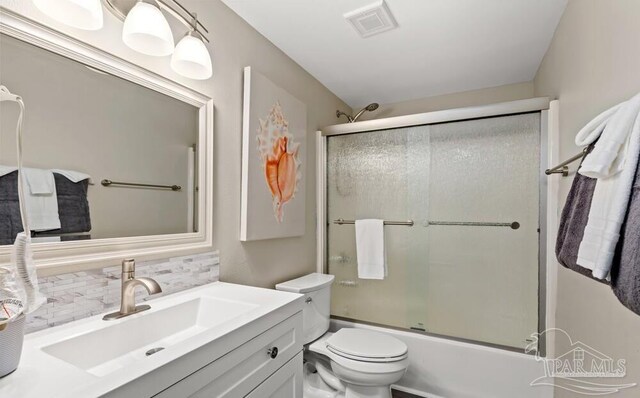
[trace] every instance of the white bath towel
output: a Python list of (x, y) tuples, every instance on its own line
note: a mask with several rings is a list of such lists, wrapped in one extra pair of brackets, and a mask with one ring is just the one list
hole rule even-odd
[(388, 275), (385, 250), (384, 237), (384, 224), (383, 220), (371, 219), (355, 220), (356, 244), (356, 249), (358, 268), (358, 277), (361, 279), (373, 279), (382, 280)]
[(588, 220), (578, 254), (577, 264), (592, 270), (594, 277), (604, 279), (609, 275), (616, 247), (620, 237), (621, 227), (625, 217), (640, 153), (640, 94), (616, 108), (615, 112), (609, 113), (609, 119), (602, 120), (598, 125), (604, 125), (600, 139), (592, 151), (585, 159), (579, 172), (584, 175), (598, 179), (592, 199)]
[(617, 110), (625, 104), (625, 101), (608, 109), (597, 116), (583, 127), (576, 136), (575, 141), (576, 145), (580, 147), (588, 146), (597, 140), (600, 136), (607, 122), (612, 115), (617, 112)]
[(17, 167), (0, 165), (0, 177), (11, 173), (17, 170)]
[(71, 181), (75, 183), (77, 183), (84, 180), (90, 179), (90, 175), (80, 172), (72, 170), (54, 169), (50, 170), (54, 173), (55, 173), (59, 174), (65, 177)]
[(585, 157), (579, 170), (580, 174), (593, 178), (604, 179), (610, 177), (619, 172), (624, 168), (625, 158), (629, 152), (627, 147), (636, 118), (640, 112), (640, 93), (624, 103), (609, 117), (598, 141), (589, 155)]

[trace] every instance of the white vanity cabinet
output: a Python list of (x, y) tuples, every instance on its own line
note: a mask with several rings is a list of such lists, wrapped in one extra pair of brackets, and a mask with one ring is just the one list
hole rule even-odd
[(111, 398), (260, 397), (302, 398), (303, 295), (220, 282), (210, 284), (148, 301), (151, 306), (149, 310), (107, 323), (100, 315), (26, 335), (20, 366), (15, 372), (0, 379), (0, 397), (41, 398), (78, 398), (101, 397)]
[[(112, 398), (187, 398), (210, 398), (271, 397), (302, 398), (302, 370), (303, 330), (302, 297), (286, 296), (288, 303), (263, 315), (222, 336), (179, 357), (148, 373), (115, 388), (100, 396)], [(271, 295), (276, 292), (260, 289), (258, 293)], [(257, 289), (242, 287), (249, 294)]]
[[(273, 391), (275, 397), (302, 398), (301, 374), (302, 370), (302, 312), (297, 314), (261, 333), (218, 359), (154, 396), (159, 398), (191, 397), (195, 398), (230, 397), (243, 397), (247, 396), (264, 398), (271, 396), (266, 391)], [(265, 390), (265, 394), (259, 394), (254, 391)]]

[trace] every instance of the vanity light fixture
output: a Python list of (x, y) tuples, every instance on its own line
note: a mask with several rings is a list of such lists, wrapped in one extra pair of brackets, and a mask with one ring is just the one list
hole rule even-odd
[(130, 48), (145, 55), (156, 56), (166, 56), (172, 54), (174, 50), (174, 41), (171, 29), (167, 21), (161, 11), (156, 4), (139, 1), (134, 6), (128, 13), (125, 19), (122, 34), (123, 42)]
[[(185, 77), (198, 80), (204, 80), (212, 77), (212, 65), (211, 56), (205, 43), (210, 43), (205, 34), (209, 32), (197, 19), (196, 14), (189, 11), (176, 0), (33, 0), (34, 4), (42, 11), (52, 18), (67, 25), (82, 29), (99, 30), (103, 24), (102, 3), (111, 13), (124, 22), (122, 40), (130, 48), (145, 55), (156, 56), (167, 56), (173, 54), (170, 64), (175, 72)], [(189, 29), (186, 35), (175, 46), (172, 32), (164, 13), (171, 15)]]
[(212, 77), (212, 65), (211, 58), (206, 46), (197, 32), (189, 31), (180, 41), (176, 47), (171, 59), (171, 65), (172, 69), (181, 75), (190, 78), (198, 80), (204, 80)]
[(80, 29), (87, 30), (98, 30), (102, 28), (103, 24), (103, 12), (100, 0), (33, 0), (36, 7), (41, 11), (53, 19), (66, 25)]

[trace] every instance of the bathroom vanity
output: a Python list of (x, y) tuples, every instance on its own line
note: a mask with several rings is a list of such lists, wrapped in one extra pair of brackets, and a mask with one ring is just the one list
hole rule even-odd
[(151, 310), (113, 321), (104, 321), (100, 315), (26, 335), (21, 363), (15, 372), (0, 380), (0, 396), (7, 397), (163, 397), (302, 397), (302, 308), (304, 304), (302, 295), (252, 287), (217, 282), (150, 301)]

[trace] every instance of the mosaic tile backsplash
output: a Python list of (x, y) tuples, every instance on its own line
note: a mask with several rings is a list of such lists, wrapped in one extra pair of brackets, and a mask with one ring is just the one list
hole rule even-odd
[[(109, 311), (118, 308), (120, 304), (121, 279), (121, 265), (104, 268), (39, 278), (39, 288), (47, 298), (47, 303), (33, 313), (28, 315), (25, 330), (28, 333), (55, 326)], [(143, 301), (174, 293), (198, 286), (217, 281), (219, 276), (219, 256), (217, 251), (207, 253), (136, 263), (136, 276), (151, 277), (159, 283), (163, 290), (161, 294), (150, 296), (142, 289), (136, 289), (136, 302)]]

